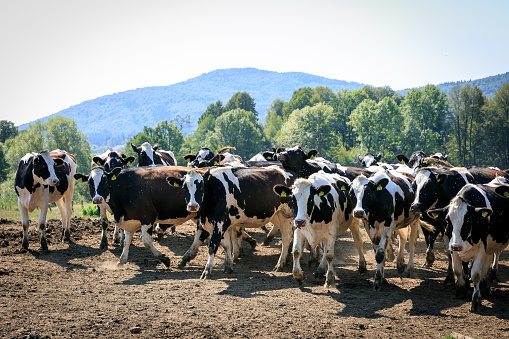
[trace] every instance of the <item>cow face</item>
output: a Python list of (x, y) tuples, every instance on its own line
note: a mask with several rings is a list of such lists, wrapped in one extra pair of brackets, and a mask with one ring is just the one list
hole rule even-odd
[(440, 209), (434, 209), (427, 212), (430, 217), (437, 220), (445, 221), (446, 225), (446, 234), (450, 237), (449, 250), (456, 252), (465, 259), (467, 259), (474, 255), (479, 244), (479, 240), (476, 235), (473, 238), (473, 231), (486, 221), (492, 213), (492, 209), (485, 207), (475, 207), (467, 203), (459, 194), (450, 203), (447, 207)]
[(443, 181), (444, 176), (440, 176), (437, 178), (433, 172), (427, 169), (421, 169), (417, 174), (412, 184), (412, 188), (415, 193), (415, 198), (410, 208), (411, 211), (417, 213), (422, 213), (429, 209), (436, 203), (438, 199), (439, 187), (439, 181)]
[(193, 168), (206, 167), (208, 166), (202, 162), (210, 160), (214, 157), (214, 154), (209, 148), (203, 147), (195, 154), (189, 154), (185, 156), (184, 157), (184, 158), (188, 163), (187, 167)]
[(285, 168), (296, 172), (300, 172), (299, 171), (306, 160), (314, 158), (318, 152), (316, 149), (311, 150), (306, 154), (300, 146), (296, 146), (292, 148), (288, 148), (284, 151), (278, 154), (277, 158)]
[(90, 175), (85, 175), (77, 173), (73, 177), (79, 182), (88, 182), (88, 190), (94, 204), (108, 203), (110, 199), (110, 180), (115, 180), (121, 170), (120, 166), (116, 168), (109, 172), (105, 171), (104, 167), (97, 167), (91, 170)]
[(92, 160), (95, 164), (99, 166), (103, 166), (107, 172), (108, 172), (117, 167), (125, 168), (129, 166), (133, 162), (135, 161), (135, 157), (133, 156), (126, 157), (124, 154), (120, 155), (117, 152), (111, 151), (109, 153), (98, 156), (94, 156)]
[(363, 167), (367, 167), (374, 166), (378, 165), (379, 160), (380, 161), (382, 154), (383, 153), (379, 152), (376, 157), (375, 155), (371, 153), (367, 153), (364, 157), (358, 156), (358, 159), (362, 166)]
[(412, 154), (410, 158), (408, 158), (402, 154), (400, 154), (396, 155), (397, 160), (402, 163), (414, 169), (421, 166), (423, 162), (425, 157), (426, 157), (424, 152), (422, 151), (417, 151)]
[(38, 183), (42, 185), (56, 186), (60, 182), (56, 175), (54, 167), (57, 166), (63, 165), (63, 160), (59, 158), (53, 159), (48, 151), (43, 151), (33, 156), (32, 160), (34, 183)]
[(135, 145), (131, 143), (132, 148), (138, 155), (138, 166), (155, 166), (154, 157), (155, 152), (159, 146), (156, 144), (152, 147), (148, 142), (144, 142), (140, 147), (136, 147)]
[[(203, 202), (204, 192), (204, 179), (201, 174), (193, 170), (186, 174), (183, 178), (171, 177), (167, 177), (166, 179), (169, 185), (182, 188), (185, 192), (185, 196), (187, 204), (186, 210), (191, 213), (200, 211)], [(209, 175), (209, 172), (206, 172), (206, 175)]]

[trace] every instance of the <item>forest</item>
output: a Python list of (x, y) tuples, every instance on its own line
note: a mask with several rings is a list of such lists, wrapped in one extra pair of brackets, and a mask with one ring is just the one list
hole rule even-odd
[[(255, 101), (248, 92), (237, 92), (224, 104), (219, 99), (211, 103), (198, 119), (198, 128), (188, 135), (182, 133), (182, 127), (189, 124), (189, 116), (180, 116), (158, 122), (155, 127), (145, 126), (143, 131), (132, 136), (126, 144), (124, 151), (127, 155), (134, 155), (130, 142), (138, 146), (145, 142), (159, 144), (159, 148), (173, 151), (180, 165), (185, 165), (184, 155), (197, 152), (200, 147), (208, 147), (213, 150), (226, 146), (236, 147), (232, 152), (247, 160), (256, 153), (278, 146), (282, 147), (300, 145), (306, 150), (317, 149), (320, 156), (339, 164), (358, 166), (357, 155), (382, 152), (382, 162), (396, 163), (395, 155), (402, 153), (408, 156), (415, 151), (421, 150), (428, 154), (440, 152), (448, 155), (449, 162), (456, 166), (472, 166), (509, 168), (509, 83), (505, 83), (489, 98), (478, 86), (467, 83), (453, 85), (446, 93), (434, 85), (410, 89), (402, 95), (387, 87), (365, 87), (353, 90), (344, 89), (336, 92), (325, 86), (303, 87), (295, 90), (288, 102), (276, 97), (265, 113), (265, 122), (260, 121)], [(14, 190), (14, 175), (20, 160), (27, 152), (58, 149), (62, 149), (74, 154), (78, 162), (78, 172), (87, 174), (90, 170), (91, 149), (86, 135), (78, 129), (76, 121), (62, 116), (53, 116), (45, 121), (32, 123), (27, 130), (19, 131), (11, 121), (0, 120), (0, 209), (16, 205), (16, 194)], [(77, 185), (75, 196), (89, 201), (86, 185)]]

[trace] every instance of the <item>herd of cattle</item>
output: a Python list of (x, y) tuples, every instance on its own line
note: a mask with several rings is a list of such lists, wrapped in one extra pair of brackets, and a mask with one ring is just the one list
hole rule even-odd
[[(366, 273), (366, 261), (363, 254), (360, 227), (361, 220), (373, 244), (377, 266), (373, 286), (377, 291), (384, 280), (384, 261), (393, 259), (392, 234), (398, 235), (397, 268), (406, 277), (413, 268), (417, 235), (421, 227), (427, 244), (426, 263), (430, 267), (434, 262), (433, 246), (438, 234), (443, 234), (448, 243), (449, 265), (446, 281), (456, 281), (456, 296), (465, 296), (469, 280), (473, 281), (472, 310), (477, 312), (481, 306), (480, 286), (489, 278), (496, 278), (500, 253), (509, 244), (509, 173), (496, 168), (470, 168), (454, 167), (447, 162), (447, 156), (438, 153), (428, 157), (421, 151), (413, 153), (410, 158), (400, 155), (396, 164), (379, 163), (382, 153), (359, 156), (360, 167), (347, 167), (316, 157), (318, 150), (306, 152), (299, 146), (261, 152), (248, 161), (243, 161), (237, 156), (219, 151), (215, 154), (207, 148), (186, 156), (188, 167), (176, 166), (177, 162), (171, 151), (161, 151), (145, 142), (141, 147), (131, 146), (138, 156), (138, 167), (128, 167), (136, 159), (110, 150), (92, 159), (91, 171), (88, 175), (76, 173), (76, 162), (72, 154), (59, 150), (25, 154), (16, 172), (15, 185), (23, 228), (23, 248), (28, 248), (29, 211), (40, 208), (39, 224), (42, 250), (47, 250), (45, 227), (48, 204), (55, 202), (60, 212), (63, 228), (62, 240), (69, 240), (69, 223), (71, 215), (74, 181), (87, 182), (92, 201), (99, 207), (102, 229), (101, 249), (107, 248), (107, 211), (113, 215), (115, 224), (114, 241), (124, 243), (119, 264), (127, 263), (130, 244), (134, 233), (140, 229), (143, 244), (168, 267), (171, 262), (153, 245), (152, 230), (162, 233), (168, 228), (192, 220), (198, 225), (193, 243), (177, 266), (183, 267), (196, 256), (199, 246), (207, 241), (209, 258), (201, 278), (211, 278), (216, 249), (221, 245), (225, 252), (225, 272), (230, 272), (244, 238), (254, 243), (244, 229), (263, 227), (270, 222), (273, 226), (268, 235), (267, 243), (279, 229), (283, 247), (274, 270), (282, 270), (293, 240), (293, 275), (300, 284), (305, 280), (299, 261), (306, 241), (315, 256), (320, 248), (323, 253), (316, 274), (325, 277), (325, 286), (334, 285), (334, 247), (337, 236), (350, 229), (359, 254), (359, 272)], [(409, 258), (406, 266), (403, 255), (407, 239), (409, 243)], [(491, 276), (487, 275), (493, 257)]]

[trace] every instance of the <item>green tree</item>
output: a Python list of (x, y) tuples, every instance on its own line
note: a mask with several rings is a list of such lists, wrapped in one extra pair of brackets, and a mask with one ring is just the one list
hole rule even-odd
[(264, 127), (265, 133), (269, 141), (273, 141), (277, 134), (280, 130), (282, 126), (283, 122), (283, 109), (285, 102), (279, 98), (276, 98), (271, 104), (270, 108), (267, 110), (267, 114), (265, 120), (265, 125)]
[(311, 107), (308, 106), (293, 112), (281, 128), (281, 132), (276, 139), (278, 146), (287, 147), (292, 147), (296, 145), (300, 145), (305, 149), (315, 148), (319, 151), (321, 156), (331, 159), (334, 158), (334, 147), (336, 147), (338, 142), (334, 135), (334, 131), (329, 119), (333, 112), (333, 108), (327, 105), (321, 103)]
[(299, 110), (307, 106), (312, 106), (311, 99), (314, 95), (314, 91), (309, 87), (305, 87), (297, 90), (293, 92), (292, 96), (289, 102), (285, 103), (283, 107), (283, 122), (287, 120), (291, 113), (296, 110)]
[(13, 122), (5, 120), (1, 120), (0, 123), (0, 143), (6, 143), (4, 142), (8, 139), (13, 138), (18, 134), (18, 128), (16, 127), (15, 126)]
[(236, 109), (242, 109), (253, 113), (255, 117), (258, 117), (258, 114), (255, 108), (255, 102), (253, 98), (246, 92), (238, 92), (233, 95), (225, 106), (224, 111), (230, 111)]
[(362, 89), (368, 96), (370, 99), (376, 101), (377, 103), (381, 101), (386, 97), (390, 97), (397, 103), (398, 107), (403, 99), (403, 96), (402, 96), (387, 86), (383, 87), (378, 87), (364, 86)]
[(205, 146), (215, 150), (219, 149), (225, 146), (232, 146), (236, 148), (235, 153), (239, 155), (244, 159), (248, 159), (252, 156), (268, 146), (263, 132), (263, 128), (252, 112), (238, 108), (224, 113), (216, 120), (214, 131), (207, 134), (204, 142)]
[(7, 177), (10, 171), (10, 167), (9, 164), (6, 159), (5, 155), (6, 149), (3, 143), (0, 143), (0, 182), (3, 182)]
[(318, 103), (325, 103), (325, 104), (329, 103), (332, 99), (334, 95), (333, 91), (330, 88), (321, 86), (317, 86), (313, 91), (313, 96), (311, 97), (310, 102), (311, 106), (313, 106)]
[(484, 108), (485, 114), (484, 122), (481, 129), (483, 135), (481, 139), (485, 142), (481, 148), (486, 151), (482, 153), (483, 166), (497, 166), (504, 169), (509, 168), (509, 83), (503, 85), (500, 89), (496, 91), (492, 100), (488, 100), (487, 104)]

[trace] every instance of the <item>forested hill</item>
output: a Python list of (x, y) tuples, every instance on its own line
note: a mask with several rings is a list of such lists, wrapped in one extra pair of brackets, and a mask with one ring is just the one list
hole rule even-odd
[[(274, 99), (279, 98), (286, 101), (290, 100), (293, 92), (299, 88), (323, 86), (331, 88), (335, 92), (345, 89), (352, 90), (362, 88), (364, 84), (331, 79), (304, 73), (294, 72), (281, 73), (250, 68), (224, 69), (216, 70), (182, 82), (167, 86), (141, 88), (104, 96), (75, 105), (39, 120), (43, 121), (54, 115), (59, 115), (76, 120), (80, 130), (87, 134), (90, 144), (98, 146), (105, 145), (112, 146), (120, 144), (124, 145), (128, 139), (137, 133), (143, 131), (144, 126), (154, 127), (159, 122), (165, 119), (171, 120), (176, 116), (184, 117), (189, 115), (191, 124), (183, 126), (182, 133), (187, 134), (196, 129), (198, 119), (208, 106), (220, 99), (224, 106), (235, 93), (245, 91), (255, 100), (256, 106), (260, 121), (263, 121), (267, 110)], [(21, 125), (20, 129), (26, 129), (28, 125)]]

